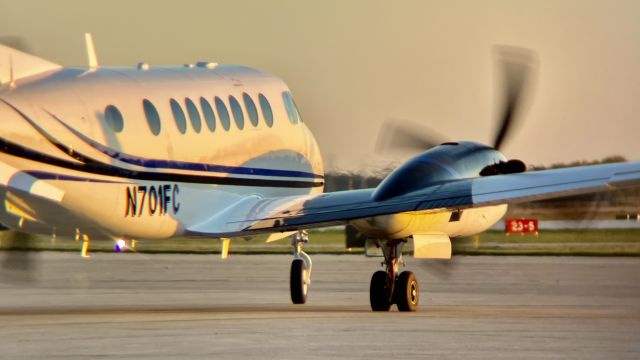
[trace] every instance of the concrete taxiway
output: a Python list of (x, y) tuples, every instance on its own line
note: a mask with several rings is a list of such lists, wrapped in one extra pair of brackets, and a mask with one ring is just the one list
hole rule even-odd
[(212, 255), (93, 254), (88, 261), (73, 253), (39, 253), (28, 258), (35, 267), (30, 276), (16, 270), (3, 270), (0, 274), (0, 359), (84, 359), (88, 358), (175, 359), (205, 358), (226, 359), (326, 359), (347, 358), (376, 359), (386, 358), (493, 359), (636, 359), (640, 357), (640, 258), (502, 257), (457, 257), (450, 265), (407, 259), (407, 267), (417, 274), (421, 287), (421, 307), (417, 313), (374, 313), (369, 310), (368, 290), (371, 273), (378, 269), (379, 260), (352, 255), (315, 255), (309, 304), (297, 307), (289, 303), (288, 280), (290, 256), (232, 256), (224, 261)]

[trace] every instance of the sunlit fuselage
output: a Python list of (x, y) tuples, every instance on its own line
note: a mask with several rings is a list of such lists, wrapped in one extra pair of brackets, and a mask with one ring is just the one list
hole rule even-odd
[[(321, 158), (315, 141), (305, 124), (287, 109), (283, 98), (288, 92), (286, 85), (277, 78), (249, 68), (230, 66), (205, 67), (192, 68), (112, 69), (103, 68), (88, 72), (83, 69), (66, 69), (18, 84), (15, 89), (5, 88), (0, 95), (1, 136), (5, 148), (0, 160), (54, 185), (65, 192), (61, 206), (75, 214), (68, 221), (62, 217), (46, 224), (13, 214), (3, 209), (1, 223), (28, 231), (68, 233), (79, 231), (100, 235), (141, 238), (164, 238), (179, 235), (184, 226), (202, 221), (216, 209), (223, 209), (249, 193), (265, 197), (318, 193), (322, 191), (323, 173)], [(159, 130), (145, 111), (144, 100), (152, 104), (159, 117)], [(122, 120), (110, 118), (108, 107), (115, 107), (122, 116)], [(250, 114), (246, 100), (247, 96), (256, 108)], [(29, 214), (37, 209), (18, 209)], [(38, 215), (52, 219), (41, 210)], [(83, 220), (84, 227), (77, 224), (77, 220)], [(231, 107), (234, 99), (239, 106)]]
[[(1, 161), (63, 191), (64, 196), (59, 204), (52, 204), (22, 193), (4, 192), (0, 222), (10, 227), (34, 233), (65, 235), (89, 234), (94, 237), (117, 238), (170, 238), (184, 235), (184, 229), (207, 220), (248, 196), (271, 197), (322, 193), (324, 183), (321, 156), (314, 138), (297, 113), (285, 84), (277, 77), (246, 67), (204, 64), (200, 66), (171, 68), (134, 68), (64, 69), (20, 81), (14, 89), (5, 85), (0, 95), (0, 137), (2, 145)], [(354, 225), (370, 236), (389, 238), (405, 237), (415, 233), (442, 232), (452, 236), (467, 235), (485, 230), (504, 214), (505, 206), (464, 210), (459, 220), (451, 222), (451, 211), (412, 212), (354, 221)], [(477, 167), (486, 165), (502, 156), (494, 150), (490, 157), (457, 159), (454, 153), (442, 162), (459, 169), (448, 176), (469, 177), (477, 176)]]

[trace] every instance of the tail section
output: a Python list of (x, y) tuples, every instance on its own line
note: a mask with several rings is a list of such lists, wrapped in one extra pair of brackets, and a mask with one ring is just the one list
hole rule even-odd
[(4, 45), (0, 44), (0, 86), (13, 83), (14, 81), (41, 73), (59, 69), (62, 67), (57, 64), (48, 61), (12, 48)]

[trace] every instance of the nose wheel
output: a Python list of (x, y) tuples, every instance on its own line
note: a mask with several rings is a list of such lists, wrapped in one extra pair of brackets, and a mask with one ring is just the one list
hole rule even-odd
[(386, 271), (378, 271), (374, 273), (371, 279), (370, 290), (370, 303), (373, 311), (390, 311), (391, 305), (396, 304), (399, 311), (415, 311), (419, 303), (419, 286), (415, 275), (409, 271), (404, 271), (398, 275), (398, 268), (402, 255), (402, 248), (405, 243), (404, 239), (399, 241), (389, 241), (381, 245), (385, 258)]
[(294, 259), (291, 266), (290, 281), (290, 285), (291, 299), (293, 304), (302, 304), (306, 303), (307, 296), (308, 292), (307, 273), (306, 265), (302, 259)]
[(311, 281), (310, 277), (312, 265), (311, 258), (301, 249), (304, 243), (308, 242), (308, 236), (306, 231), (300, 231), (292, 237), (292, 245), (294, 249), (294, 258), (291, 265), (290, 278), (290, 289), (291, 299), (293, 304), (302, 304), (306, 303), (309, 285)]

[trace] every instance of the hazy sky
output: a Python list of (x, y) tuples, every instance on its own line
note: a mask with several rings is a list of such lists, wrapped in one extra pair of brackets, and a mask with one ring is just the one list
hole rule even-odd
[(535, 164), (598, 158), (616, 154), (640, 161), (640, 1), (543, 0), (529, 1), (372, 1), (233, 0), (229, 1), (68, 1), (0, 0), (0, 37), (20, 36), (31, 53), (65, 65), (85, 65), (83, 32), (93, 32), (101, 65), (134, 66), (139, 60), (154, 64), (180, 64), (202, 60), (249, 65), (281, 76), (291, 88), (305, 120), (315, 134), (329, 167), (354, 170), (389, 159), (374, 154), (374, 146), (381, 123), (389, 118), (417, 121), (453, 140), (491, 141), (498, 93), (491, 47), (498, 43), (535, 49), (540, 63), (535, 91), (522, 125), (504, 147), (505, 154)]

